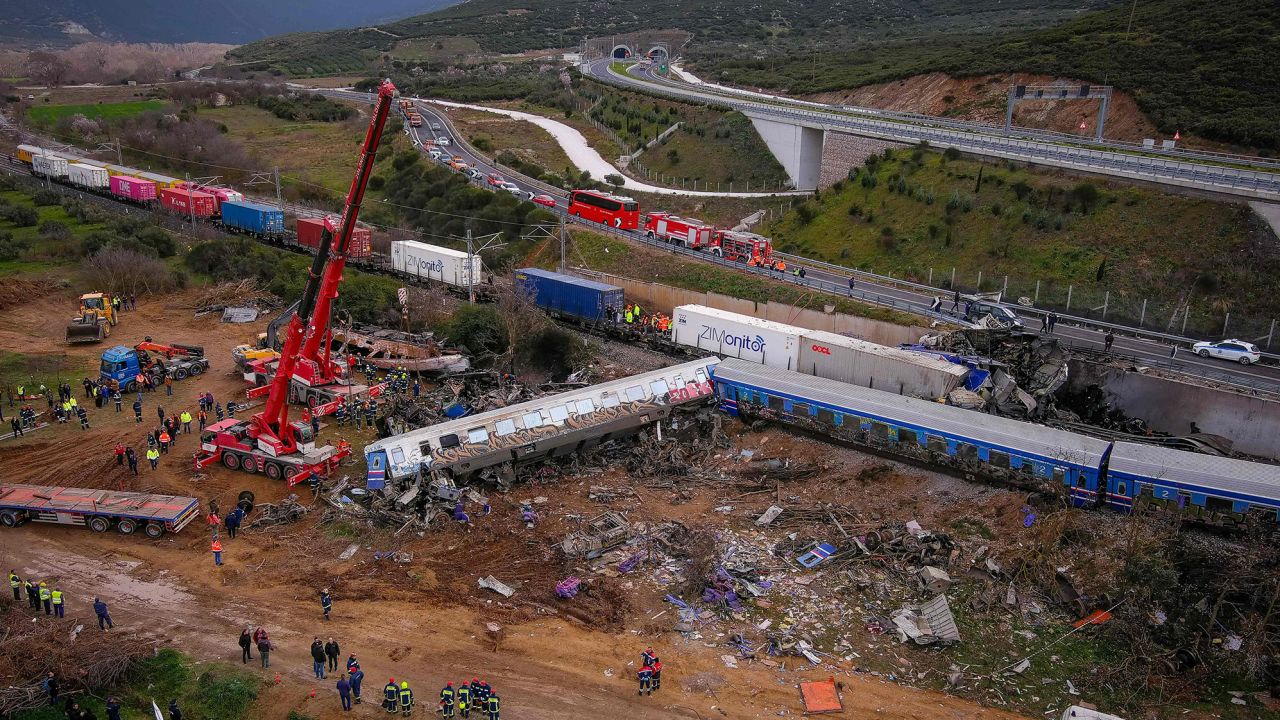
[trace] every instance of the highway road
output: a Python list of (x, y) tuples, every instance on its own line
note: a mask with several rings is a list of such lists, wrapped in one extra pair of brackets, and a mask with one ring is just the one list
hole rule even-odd
[(642, 76), (614, 73), (610, 57), (584, 63), (580, 69), (587, 76), (608, 84), (688, 102), (720, 105), (780, 122), (805, 125), (913, 144), (926, 141), (937, 147), (953, 147), (966, 152), (1228, 194), (1260, 200), (1280, 201), (1280, 166), (1267, 159), (1223, 156), (1222, 165), (1208, 161), (1204, 153), (1161, 153), (1157, 151), (1128, 152), (1097, 145), (1070, 136), (1043, 137), (1047, 134), (1016, 128), (1010, 131), (987, 125), (896, 112), (822, 104), (779, 98), (766, 100), (675, 81), (658, 75), (649, 68), (632, 69)]
[[(421, 148), (420, 137), (447, 136), (452, 140), (448, 150), (487, 176), (496, 172), (526, 193), (547, 195), (556, 200), (555, 213), (562, 217), (636, 242), (747, 272), (769, 275), (776, 279), (804, 285), (818, 291), (854, 298), (920, 315), (928, 322), (957, 323), (962, 321), (950, 311), (953, 303), (952, 295), (943, 289), (904, 286), (872, 274), (843, 269), (792, 255), (782, 255), (790, 267), (805, 266), (805, 277), (746, 267), (740, 263), (725, 261), (703, 253), (647, 238), (644, 233), (621, 231), (567, 217), (567, 195), (564, 191), (532, 180), (493, 163), (484, 155), (471, 148), (452, 126), (447, 116), (437, 106), (419, 101), (415, 105), (424, 118), (422, 132), (409, 128), (411, 134)], [(1111, 355), (1128, 359), (1136, 365), (1152, 366), (1242, 388), (1280, 395), (1280, 367), (1270, 364), (1245, 367), (1220, 360), (1199, 358), (1190, 352), (1187, 338), (1175, 342), (1143, 336), (1129, 328), (1089, 323), (1083, 319), (1064, 316), (1058, 320), (1054, 336), (1076, 350), (1103, 352), (1106, 330), (1113, 328), (1116, 336)], [(1042, 311), (1015, 307), (1031, 331), (1040, 331)], [(342, 91), (330, 91), (348, 99), (366, 99), (365, 94)], [(930, 310), (934, 297), (943, 297), (942, 312), (936, 313)], [(432, 123), (440, 123), (442, 131), (429, 131)], [(471, 181), (482, 187), (489, 187), (483, 179)], [(1170, 356), (1176, 346), (1176, 356)]]

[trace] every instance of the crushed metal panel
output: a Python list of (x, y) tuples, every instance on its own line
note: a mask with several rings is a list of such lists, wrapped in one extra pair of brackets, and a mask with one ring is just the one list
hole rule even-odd
[(945, 596), (941, 594), (921, 605), (921, 617), (928, 625), (930, 634), (944, 642), (959, 642), (961, 638), (953, 615), (950, 610)]
[(246, 323), (255, 321), (259, 314), (259, 310), (254, 307), (226, 307), (224, 309), (221, 321), (227, 323)]
[(822, 681), (800, 682), (799, 687), (806, 714), (818, 714), (842, 712), (843, 706), (834, 678), (830, 678)]
[(498, 580), (493, 575), (478, 579), (478, 585), (482, 588), (490, 589), (508, 598), (512, 597), (515, 593), (514, 589)]

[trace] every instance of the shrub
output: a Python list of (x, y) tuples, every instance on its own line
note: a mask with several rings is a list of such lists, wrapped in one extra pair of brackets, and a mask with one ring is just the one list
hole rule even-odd
[(58, 240), (64, 240), (71, 237), (71, 231), (64, 223), (54, 220), (46, 220), (40, 224), (38, 229), (41, 236), (51, 239)]
[(3, 209), (3, 217), (19, 227), (28, 227), (35, 226), (39, 220), (39, 213), (33, 208), (24, 206), (10, 205)]
[(473, 305), (469, 304), (460, 306), (447, 325), (447, 333), (451, 341), (464, 348), (479, 360), (484, 360), (486, 356), (497, 356), (505, 352), (508, 346), (504, 330), (496, 308), (491, 305)]
[(1088, 182), (1083, 182), (1078, 184), (1070, 191), (1070, 199), (1079, 205), (1082, 214), (1089, 214), (1097, 204), (1101, 198), (1101, 194), (1097, 187), (1093, 184)]
[(959, 159), (961, 155), (960, 151), (954, 147), (948, 147), (943, 154), (944, 159), (949, 161)]
[(1022, 180), (1018, 180), (1010, 185), (1010, 189), (1014, 192), (1015, 196), (1019, 201), (1023, 201), (1032, 193), (1033, 189), (1029, 184)]
[(604, 176), (604, 180), (611, 185), (618, 188), (622, 187), (625, 183), (625, 177), (616, 173), (611, 173)]
[(546, 370), (556, 381), (561, 381), (577, 368), (589, 361), (590, 353), (584, 340), (565, 330), (553, 325), (549, 325), (532, 334), (526, 343), (522, 343), (522, 360), (526, 365)]
[(59, 205), (62, 199), (62, 195), (58, 192), (54, 190), (46, 188), (41, 188), (32, 193), (31, 197), (35, 205), (40, 206), (46, 206)]
[(1000, 217), (1003, 209), (1001, 203), (993, 203), (990, 207), (990, 211), (992, 215), (996, 217)]
[(807, 202), (801, 202), (794, 207), (797, 217), (801, 224), (807, 224), (816, 218), (817, 213)]
[(22, 253), (29, 249), (29, 243), (21, 239), (15, 239), (12, 234), (8, 232), (0, 233), (0, 261), (9, 261), (18, 259)]

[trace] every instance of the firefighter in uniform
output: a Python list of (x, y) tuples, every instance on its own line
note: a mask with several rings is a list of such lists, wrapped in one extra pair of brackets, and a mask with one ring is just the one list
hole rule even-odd
[(456, 698), (454, 689), (451, 682), (447, 682), (446, 686), (440, 691), (440, 707), (443, 718), (450, 719), (454, 717), (455, 703)]
[(24, 584), (27, 592), (29, 608), (35, 610), (39, 610), (40, 606), (40, 602), (38, 586), (29, 580), (25, 580)]
[(11, 570), (8, 576), (9, 583), (10, 585), (15, 603), (21, 600), (21, 593), (22, 581), (15, 571)]
[(464, 719), (469, 718), (471, 702), (471, 689), (468, 683), (463, 682), (457, 689), (457, 697), (459, 714)]
[(402, 681), (400, 685), (399, 694), (399, 701), (403, 717), (409, 717), (412, 711), (413, 699), (412, 692), (408, 685), (407, 681)]
[(487, 699), (487, 706), (488, 720), (500, 720), (499, 716), (500, 706), (500, 699), (496, 693), (491, 693)]
[(384, 688), (384, 701), (383, 706), (387, 713), (394, 714), (398, 708), (398, 689), (394, 678), (391, 678), (388, 683)]
[(64, 617), (65, 608), (64, 607), (63, 593), (56, 585), (51, 592), (51, 600), (53, 607), (55, 616), (60, 618)]
[(47, 586), (46, 582), (42, 581), (39, 585), (39, 598), (44, 607), (46, 616), (52, 614), (51, 599), (51, 593)]

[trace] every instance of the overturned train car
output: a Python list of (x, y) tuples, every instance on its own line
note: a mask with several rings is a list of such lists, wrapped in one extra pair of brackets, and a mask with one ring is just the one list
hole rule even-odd
[(709, 401), (714, 396), (710, 374), (718, 360), (706, 358), (453, 420), (377, 441), (364, 449), (368, 466), (367, 486), (369, 490), (399, 490), (422, 482), (429, 476), (463, 479), (480, 473), (492, 475), (500, 484), (512, 480), (517, 465), (540, 459), (571, 454), (633, 432), (670, 416), (675, 408)]

